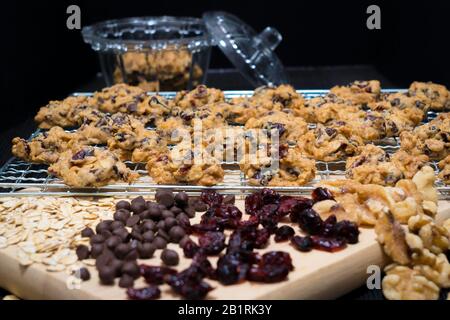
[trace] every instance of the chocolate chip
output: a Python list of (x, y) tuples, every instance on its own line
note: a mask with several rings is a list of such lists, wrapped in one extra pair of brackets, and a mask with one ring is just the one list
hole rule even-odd
[(102, 235), (105, 239), (105, 240), (112, 236), (112, 232), (109, 230), (102, 230), (100, 231), (100, 235)]
[(168, 210), (163, 210), (161, 216), (162, 220), (163, 219), (170, 217), (174, 218), (175, 216), (175, 215), (172, 211)]
[(181, 220), (185, 219), (189, 220), (189, 217), (183, 212), (181, 213), (178, 215), (177, 214), (176, 220), (179, 221), (183, 221)]
[(190, 238), (188, 235), (186, 235), (179, 241), (179, 245), (182, 249), (186, 243), (192, 240)]
[(131, 206), (129, 202), (124, 200), (122, 200), (116, 203), (116, 210), (124, 209), (129, 210), (131, 209)]
[(126, 222), (126, 226), (131, 227), (132, 227), (137, 224), (140, 220), (140, 217), (138, 215), (134, 215), (129, 218), (128, 218)]
[(131, 215), (130, 211), (129, 211), (125, 209), (119, 209), (121, 210), (117, 210), (114, 214), (113, 217), (116, 221), (120, 221), (124, 223), (126, 223), (127, 220)]
[(114, 236), (109, 237), (105, 242), (107, 248), (113, 250), (118, 245), (122, 243), (122, 239), (118, 236), (116, 235), (112, 235)]
[(167, 208), (169, 208), (173, 205), (174, 201), (174, 199), (173, 192), (168, 190), (158, 190), (155, 195), (155, 198), (158, 203), (163, 205)]
[(139, 231), (135, 230), (131, 232), (131, 238), (133, 238), (134, 239), (142, 242), (144, 240), (142, 235)]
[(139, 267), (136, 261), (127, 261), (129, 262), (125, 262), (122, 267), (122, 274), (126, 274), (130, 276), (134, 279), (137, 279), (140, 275)]
[(116, 235), (120, 237), (123, 242), (127, 241), (129, 239), (130, 235), (126, 228), (118, 228), (112, 231), (113, 235)]
[(82, 267), (78, 270), (77, 271), (77, 277), (83, 281), (88, 281), (90, 278), (90, 273), (88, 269), (84, 267)]
[(164, 249), (167, 245), (167, 241), (163, 238), (158, 236), (153, 240), (152, 244), (158, 249)]
[(122, 243), (118, 245), (117, 245), (114, 251), (115, 256), (120, 259), (124, 259), (127, 254), (128, 254), (131, 249), (129, 245), (129, 244)]
[(137, 249), (133, 249), (125, 256), (124, 260), (128, 261), (132, 261), (137, 260), (139, 256), (138, 253)]
[(115, 274), (115, 270), (110, 266), (107, 265), (100, 267), (98, 271), (99, 271), (99, 277), (102, 284), (106, 285), (110, 285), (114, 284)]
[(110, 229), (113, 231), (119, 228), (122, 228), (126, 225), (121, 221), (113, 221), (110, 226)]
[(172, 266), (178, 265), (179, 261), (179, 256), (177, 252), (173, 250), (168, 249), (164, 249), (161, 254), (161, 259), (165, 265)]
[(156, 224), (151, 220), (146, 220), (141, 224), (141, 228), (143, 232), (150, 231), (155, 231), (156, 229)]
[(114, 254), (109, 250), (103, 250), (102, 254), (99, 255), (96, 259), (95, 264), (97, 268), (99, 268), (106, 265), (110, 265), (113, 260), (115, 260)]
[(97, 243), (103, 243), (105, 241), (105, 237), (99, 234), (95, 234), (97, 235), (93, 235), (90, 239), (90, 241), (91, 245)]
[(123, 262), (121, 260), (117, 259), (112, 259), (109, 264), (113, 269), (115, 273), (115, 277), (120, 277), (122, 273), (121, 271), (123, 264)]
[(165, 228), (163, 229), (168, 230), (169, 230), (174, 226), (178, 224), (177, 219), (176, 219), (172, 217), (169, 217), (164, 220)]
[(181, 213), (182, 212), (184, 211), (180, 208), (176, 206), (174, 206), (169, 210), (174, 213), (175, 216)]
[(184, 209), (184, 212), (189, 216), (187, 217), (191, 218), (195, 217), (195, 214), (196, 210), (192, 207), (188, 207)]
[(186, 234), (183, 228), (179, 226), (173, 226), (169, 231), (170, 240), (173, 242), (178, 243), (185, 235)]
[(165, 222), (162, 220), (158, 222), (157, 225), (156, 224), (158, 230), (163, 229), (165, 229)]
[(79, 245), (76, 249), (76, 254), (79, 260), (89, 259), (90, 252), (89, 248), (85, 245)]
[(142, 245), (138, 247), (138, 250), (139, 258), (144, 259), (148, 259), (152, 257), (156, 249), (156, 247), (151, 243), (143, 243)]
[(228, 195), (224, 196), (222, 203), (226, 204), (230, 204), (234, 205), (235, 203), (235, 195)]
[(155, 236), (153, 231), (151, 230), (147, 231), (142, 234), (143, 241), (146, 242), (151, 243), (154, 239)]
[(109, 231), (110, 226), (112, 222), (112, 220), (106, 220), (99, 222), (96, 227), (96, 233), (98, 234), (103, 233), (101, 232), (107, 230)]
[(136, 214), (138, 214), (143, 211), (147, 208), (146, 202), (142, 196), (139, 196), (131, 201), (131, 211)]
[(92, 228), (88, 227), (87, 227), (81, 231), (81, 236), (84, 237), (89, 238), (93, 235), (95, 234)]
[(102, 254), (104, 248), (104, 244), (102, 243), (95, 243), (91, 245), (91, 257), (95, 259), (96, 258)]
[(188, 193), (181, 191), (183, 192), (178, 192), (174, 198), (176, 205), (182, 208), (186, 206), (187, 206), (189, 198), (187, 194)]
[(148, 209), (143, 211), (139, 214), (139, 217), (142, 219), (140, 220), (149, 219), (151, 218), (150, 212)]
[(159, 229), (157, 235), (159, 237), (161, 237), (168, 242), (170, 239), (170, 237), (166, 231), (162, 229)]
[(148, 209), (150, 218), (155, 220), (160, 219), (162, 212), (158, 206), (155, 206)]
[(131, 276), (127, 274), (123, 274), (120, 279), (119, 282), (119, 287), (124, 288), (130, 288), (134, 286), (134, 280)]

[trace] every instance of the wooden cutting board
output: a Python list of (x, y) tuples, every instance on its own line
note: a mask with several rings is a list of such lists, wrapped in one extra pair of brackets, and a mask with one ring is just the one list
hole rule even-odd
[[(338, 297), (364, 284), (368, 278), (367, 267), (371, 265), (378, 265), (381, 269), (388, 261), (376, 239), (373, 229), (360, 228), (361, 232), (358, 244), (350, 245), (344, 250), (334, 253), (329, 253), (315, 250), (305, 253), (297, 251), (287, 243), (275, 243), (272, 238), (267, 249), (259, 251), (283, 250), (290, 253), (295, 269), (289, 275), (288, 280), (273, 284), (262, 284), (249, 282), (228, 286), (224, 286), (215, 281), (207, 280), (215, 289), (208, 294), (207, 299), (330, 299)], [(126, 299), (125, 290), (116, 286), (108, 286), (100, 285), (98, 277), (94, 267), (88, 267), (91, 273), (91, 280), (82, 283), (80, 289), (68, 289), (67, 283), (68, 275), (64, 272), (47, 272), (44, 266), (35, 264), (28, 267), (21, 267), (16, 258), (16, 246), (0, 250), (0, 287), (4, 288), (14, 294), (25, 299)], [(441, 219), (450, 217), (450, 202), (439, 201), (439, 214)], [(174, 295), (168, 286), (164, 285), (160, 287), (162, 291), (162, 299), (179, 299), (179, 296)], [(147, 264), (154, 265), (160, 265), (159, 251), (152, 259), (142, 261)], [(180, 265), (176, 268), (180, 270), (189, 266), (190, 259), (181, 258)], [(182, 257), (182, 251), (174, 244), (169, 244), (169, 248), (177, 250)], [(135, 284), (137, 288), (146, 285), (140, 280)], [(243, 208), (243, 200), (236, 201), (239, 208)], [(217, 258), (210, 258), (214, 266)]]

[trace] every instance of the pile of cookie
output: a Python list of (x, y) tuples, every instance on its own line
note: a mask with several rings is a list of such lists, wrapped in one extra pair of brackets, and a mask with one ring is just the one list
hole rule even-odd
[[(190, 91), (179, 91), (172, 100), (158, 95), (148, 95), (141, 88), (118, 84), (88, 96), (69, 97), (61, 101), (53, 101), (41, 108), (35, 118), (41, 129), (49, 129), (29, 141), (14, 137), (12, 150), (14, 155), (27, 161), (50, 164), (49, 172), (63, 179), (66, 184), (77, 187), (97, 187), (117, 181), (133, 182), (139, 176), (127, 168), (123, 161), (144, 162), (151, 177), (158, 184), (193, 184), (210, 186), (222, 183), (224, 176), (223, 159), (233, 157), (251, 185), (276, 186), (297, 186), (309, 183), (316, 175), (316, 161), (333, 161), (346, 159), (346, 177), (362, 183), (392, 186), (401, 179), (413, 177), (416, 172), (432, 159), (440, 160), (441, 178), (445, 181), (450, 180), (450, 158), (446, 158), (450, 147), (447, 137), (450, 133), (450, 113), (441, 113), (435, 120), (423, 125), (428, 110), (444, 111), (450, 107), (450, 94), (445, 86), (432, 83), (414, 82), (406, 92), (382, 93), (379, 81), (356, 81), (346, 86), (334, 86), (327, 95), (306, 100), (289, 85), (258, 88), (251, 97), (238, 97), (227, 101), (222, 91), (201, 85)], [(400, 137), (401, 147), (392, 157), (376, 144), (378, 140), (390, 137)], [(201, 148), (196, 148), (194, 128), (201, 128)], [(207, 152), (213, 146), (227, 146), (219, 156)], [(271, 137), (275, 131), (279, 137), (279, 144), (273, 145)], [(256, 153), (250, 153), (250, 145), (257, 140)], [(252, 134), (257, 129), (265, 130), (266, 136)], [(272, 166), (274, 152), (278, 155), (276, 166)], [(66, 128), (78, 128), (69, 132)], [(193, 161), (199, 156), (202, 161)]]
[(121, 55), (121, 65), (116, 67), (113, 74), (114, 83), (125, 83), (142, 88), (143, 90), (156, 92), (159, 91), (172, 91), (184, 89), (188, 86), (190, 80), (194, 85), (198, 84), (203, 74), (203, 71), (198, 64), (192, 64), (192, 55), (188, 50), (176, 49), (167, 49), (153, 52), (129, 52)]

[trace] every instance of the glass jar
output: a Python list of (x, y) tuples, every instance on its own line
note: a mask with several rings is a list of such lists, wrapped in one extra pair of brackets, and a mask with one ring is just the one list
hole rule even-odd
[(131, 18), (105, 21), (83, 28), (82, 33), (85, 42), (91, 45), (92, 49), (99, 53), (101, 67), (107, 86), (123, 82), (132, 85), (138, 86), (148, 91), (175, 91), (192, 88), (199, 84), (203, 85), (209, 64), (211, 49), (213, 42), (206, 29), (205, 25), (201, 19), (185, 17), (149, 17)]

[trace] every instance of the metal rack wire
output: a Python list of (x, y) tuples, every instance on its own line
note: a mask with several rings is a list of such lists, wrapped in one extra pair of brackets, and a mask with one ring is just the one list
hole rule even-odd
[[(118, 183), (96, 188), (70, 188), (59, 179), (48, 174), (47, 165), (28, 163), (16, 158), (10, 158), (0, 169), (0, 197), (11, 196), (129, 196), (153, 194), (159, 189), (183, 190), (195, 195), (202, 191), (205, 186), (183, 185), (158, 185), (149, 177), (144, 163), (125, 162), (129, 168), (141, 175), (140, 179), (132, 184)], [(309, 194), (316, 183), (322, 180), (329, 180), (335, 178), (343, 178), (345, 174), (345, 160), (329, 162), (316, 161), (317, 173), (315, 179), (305, 186), (293, 187), (270, 187), (282, 193)], [(237, 195), (246, 194), (265, 187), (253, 186), (249, 185), (245, 176), (239, 169), (236, 162), (224, 163), (225, 176), (223, 182), (210, 188), (218, 190), (225, 194), (233, 194)], [(389, 153), (393, 153), (400, 147), (397, 138), (388, 138), (374, 143)], [(306, 99), (326, 94), (329, 90), (298, 90)], [(450, 199), (450, 187), (445, 186), (440, 180), (436, 184), (442, 198)], [(225, 97), (229, 98), (252, 95), (254, 91), (225, 91)], [(164, 92), (159, 94), (172, 99), (176, 92)], [(427, 116), (427, 120), (435, 118), (437, 113), (429, 112)], [(403, 91), (402, 89), (388, 89), (383, 92), (394, 92)], [(431, 163), (437, 174), (438, 170), (436, 162)], [(39, 134), (40, 130), (36, 130), (31, 136), (30, 139)], [(76, 93), (73, 95), (89, 95), (92, 93)]]

